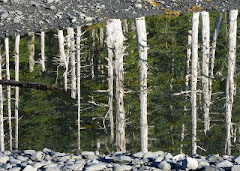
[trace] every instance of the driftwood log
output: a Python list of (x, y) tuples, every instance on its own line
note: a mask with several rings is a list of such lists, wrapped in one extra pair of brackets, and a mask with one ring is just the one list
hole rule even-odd
[(13, 80), (0, 80), (0, 84), (4, 85), (8, 85), (20, 87), (27, 88), (31, 88), (39, 90), (63, 90), (59, 87), (58, 87), (50, 85), (43, 84), (31, 82), (21, 82)]

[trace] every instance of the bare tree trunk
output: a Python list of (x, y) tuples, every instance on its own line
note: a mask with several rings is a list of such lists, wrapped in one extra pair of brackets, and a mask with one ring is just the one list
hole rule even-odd
[(197, 102), (196, 104), (197, 98), (196, 100), (197, 95), (196, 90), (197, 90), (197, 86), (198, 66), (197, 67), (198, 61), (198, 34), (199, 16), (199, 12), (194, 12), (192, 18), (192, 64), (191, 71), (192, 75), (191, 82), (191, 97), (192, 115), (192, 154), (196, 154), (197, 150)]
[(107, 20), (106, 23), (106, 39), (108, 54), (108, 59), (107, 57), (108, 65), (108, 105), (109, 107), (108, 114), (110, 122), (111, 134), (111, 141), (114, 142), (114, 126), (113, 109), (113, 57), (114, 53), (113, 49), (114, 37), (113, 33), (114, 31), (113, 21), (109, 20)]
[(76, 41), (77, 57), (77, 90), (78, 98), (77, 96), (78, 100), (78, 118), (77, 122), (78, 128), (78, 150), (80, 150), (80, 124), (81, 108), (81, 93), (80, 88), (81, 90), (80, 84), (81, 78), (80, 80), (81, 72), (81, 50), (80, 52), (81, 48), (80, 44), (81, 40), (81, 28), (79, 25), (77, 28), (77, 37)]
[(232, 124), (231, 120), (232, 118), (232, 114), (233, 96), (235, 95), (236, 91), (236, 87), (234, 79), (235, 74), (236, 56), (236, 50), (237, 22), (238, 10), (231, 10), (229, 14), (230, 25), (229, 26), (229, 35), (228, 40), (229, 38), (229, 42), (228, 49), (229, 47), (228, 54), (228, 71), (226, 89), (226, 136), (225, 153), (226, 155), (230, 155), (231, 153), (231, 134)]
[[(191, 54), (191, 50), (192, 36), (192, 32), (190, 29), (188, 32), (188, 45), (187, 52), (186, 65), (186, 69), (185, 73), (186, 71), (185, 80), (185, 91), (188, 91), (189, 90), (189, 86), (190, 70), (190, 66)], [(181, 129), (182, 127), (181, 132), (181, 140), (180, 153), (183, 153), (183, 143), (185, 139), (185, 130), (186, 128), (185, 123), (183, 123)], [(186, 104), (184, 107), (184, 116), (186, 116), (188, 112), (187, 112), (188, 110)], [(188, 94), (186, 94), (185, 96), (185, 100), (187, 103), (188, 99)]]
[(204, 119), (204, 129), (205, 135), (210, 128), (210, 122), (209, 109), (210, 105), (209, 90), (209, 64), (210, 46), (210, 30), (209, 13), (204, 11), (202, 13), (201, 11), (202, 25), (202, 43), (203, 41), (202, 48), (202, 83), (203, 97), (203, 101)]
[(74, 34), (74, 30), (73, 28), (69, 28), (67, 29), (68, 35), (69, 37), (70, 35), (70, 50), (69, 54), (70, 52), (71, 66), (71, 97), (74, 99), (76, 99), (76, 71), (75, 62), (76, 64), (75, 57), (75, 45)]
[(125, 152), (126, 150), (125, 128), (125, 115), (124, 106), (123, 95), (124, 97), (123, 79), (124, 73), (123, 68), (123, 64), (124, 48), (123, 44), (124, 38), (122, 30), (122, 27), (120, 19), (110, 19), (106, 22), (113, 22), (111, 23), (113, 26), (113, 30), (114, 46), (113, 46), (115, 54), (115, 65), (116, 85), (116, 143), (117, 151), (120, 151)]
[[(11, 152), (12, 150), (12, 125), (11, 118), (12, 120), (11, 111), (11, 86), (7, 86), (7, 97), (8, 111), (8, 115), (9, 131), (9, 146)], [(5, 45), (6, 61), (6, 76), (7, 80), (10, 80), (10, 68), (9, 64), (10, 66), (9, 57), (9, 38), (7, 38), (9, 37), (5, 38)]]
[(41, 31), (41, 60), (42, 72), (45, 72), (46, 71), (45, 62), (45, 32), (43, 31)]
[[(18, 149), (18, 117), (19, 119), (18, 113), (19, 97), (19, 87), (15, 87), (15, 149)], [(19, 81), (19, 53), (20, 39), (20, 35), (17, 35), (15, 39), (15, 81)]]
[(209, 82), (209, 100), (211, 104), (212, 87), (212, 81), (214, 78), (214, 70), (215, 54), (216, 50), (217, 40), (219, 33), (219, 31), (221, 23), (222, 18), (222, 14), (220, 14), (217, 19), (215, 26), (215, 27), (212, 43), (211, 59), (211, 63), (209, 77), (210, 77)]
[(68, 87), (67, 83), (68, 77), (67, 78), (68, 74), (68, 64), (66, 55), (64, 49), (64, 39), (63, 30), (58, 30), (58, 35), (59, 47), (60, 59), (59, 61), (60, 65), (64, 66), (65, 70), (63, 75), (64, 79), (64, 88), (66, 92)]
[(99, 29), (99, 45), (102, 46), (103, 46), (104, 38), (104, 29), (105, 28), (101, 27)]
[[(2, 85), (0, 85), (0, 152), (3, 152), (5, 150), (4, 145), (4, 124), (3, 120), (4, 122), (3, 115), (3, 96)], [(2, 80), (2, 60), (1, 49), (0, 52), (0, 80)]]
[(127, 19), (123, 19), (123, 32), (124, 34), (128, 33), (128, 24)]
[(147, 72), (148, 68), (147, 61), (147, 49), (148, 51), (147, 42), (147, 37), (146, 28), (145, 17), (135, 18), (137, 32), (138, 44), (139, 60), (138, 58), (139, 64), (139, 72), (140, 92), (140, 98), (139, 96), (140, 102), (140, 125), (141, 145), (141, 151), (145, 153), (146, 152), (148, 151), (148, 132), (147, 113)]
[(35, 55), (35, 47), (34, 43), (35, 39), (35, 35), (34, 32), (29, 32), (28, 34), (30, 37), (30, 39), (28, 43), (28, 48), (30, 53), (29, 58), (29, 71), (32, 72), (33, 72), (35, 63), (34, 57)]
[(90, 60), (91, 66), (91, 75), (93, 79), (95, 77), (94, 66), (94, 56), (96, 45), (96, 44), (95, 40), (96, 42), (95, 37), (95, 29), (92, 29), (91, 35), (92, 37), (92, 43), (91, 56), (91, 60), (90, 58), (91, 62)]

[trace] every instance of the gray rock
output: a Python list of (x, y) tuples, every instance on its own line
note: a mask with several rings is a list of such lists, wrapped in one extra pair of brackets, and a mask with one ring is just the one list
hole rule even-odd
[(234, 165), (231, 169), (231, 171), (240, 171), (240, 165)]
[(226, 171), (222, 168), (218, 168), (214, 166), (206, 166), (204, 170), (205, 171)]
[(44, 166), (46, 164), (39, 162), (37, 162), (33, 164), (33, 167), (38, 169)]
[(216, 167), (227, 168), (227, 167), (231, 167), (234, 165), (232, 163), (227, 160), (225, 160), (221, 162), (216, 165)]
[(38, 170), (30, 165), (28, 165), (21, 171), (36, 171)]
[(235, 163), (240, 164), (240, 156), (238, 156), (234, 158)]
[(84, 165), (80, 163), (75, 163), (77, 164), (73, 164), (68, 166), (69, 165), (65, 166), (65, 167), (72, 170), (82, 170), (84, 166)]
[(134, 153), (133, 156), (133, 157), (138, 158), (142, 158), (144, 154), (143, 152), (136, 152), (138, 153)]
[(45, 153), (47, 155), (53, 155), (53, 151), (51, 149), (45, 148), (43, 149), (43, 153)]
[(165, 159), (172, 159), (173, 157), (171, 153), (166, 152), (164, 155)]
[(142, 4), (138, 3), (137, 4), (136, 2), (135, 7), (141, 9), (142, 8)]
[(8, 171), (20, 171), (21, 169), (21, 167), (13, 167), (13, 168)]
[(49, 167), (45, 168), (45, 171), (61, 171), (59, 167), (55, 166), (56, 167)]
[(43, 157), (43, 152), (39, 151), (40, 152), (37, 152), (33, 154), (32, 153), (31, 159), (35, 161), (42, 161)]
[(10, 156), (9, 159), (10, 163), (13, 164), (20, 164), (21, 162), (21, 161), (14, 158), (15, 157)]
[(88, 171), (98, 171), (102, 170), (106, 168), (106, 164), (104, 163), (99, 163), (95, 164), (85, 167), (85, 170)]
[(27, 158), (22, 156), (17, 156), (17, 160), (18, 160), (22, 162), (27, 161)]
[(170, 171), (171, 170), (171, 166), (168, 162), (164, 161), (163, 161), (157, 166), (164, 171)]
[(122, 165), (118, 166), (115, 166), (114, 169), (116, 171), (128, 171), (132, 169), (132, 166), (126, 165)]
[(210, 165), (208, 161), (205, 159), (196, 159), (198, 162), (198, 169), (200, 169)]
[(176, 161), (183, 160), (186, 156), (186, 155), (182, 153), (183, 154), (179, 154), (173, 157), (173, 160)]
[(126, 163), (124, 162), (130, 162), (133, 160), (128, 156), (125, 155), (121, 155), (117, 157), (118, 161)]
[(28, 155), (32, 155), (33, 154), (37, 152), (34, 150), (24, 150), (24, 154)]
[(145, 154), (144, 152), (143, 159), (153, 158), (156, 158), (157, 156), (157, 155), (151, 152), (146, 152)]
[(7, 163), (8, 160), (9, 162), (9, 157), (3, 154), (0, 154), (0, 163), (3, 164)]
[(198, 167), (198, 161), (196, 159), (189, 157), (188, 157), (182, 161), (182, 165), (184, 169), (192, 170), (196, 170)]
[(222, 157), (219, 156), (219, 154), (214, 154), (216, 155), (211, 155), (207, 157), (207, 160), (210, 162), (215, 162), (222, 161)]
[(0, 2), (7, 3), (9, 1), (7, 0), (0, 0)]

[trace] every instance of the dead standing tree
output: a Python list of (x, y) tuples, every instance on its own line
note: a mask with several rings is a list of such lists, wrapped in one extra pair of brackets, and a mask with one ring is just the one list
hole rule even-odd
[(138, 44), (139, 60), (138, 58), (139, 64), (139, 72), (140, 92), (140, 97), (139, 95), (140, 103), (140, 125), (141, 145), (141, 151), (145, 153), (146, 152), (148, 151), (148, 132), (147, 113), (147, 72), (148, 68), (147, 63), (147, 49), (148, 51), (147, 42), (147, 37), (146, 26), (145, 17), (141, 17), (135, 19), (137, 34)]
[(225, 149), (225, 153), (226, 155), (230, 155), (231, 153), (231, 137), (232, 123), (231, 118), (232, 120), (232, 107), (234, 99), (233, 98), (236, 92), (236, 84), (234, 79), (235, 75), (236, 67), (235, 69), (236, 61), (236, 48), (237, 28), (237, 22), (238, 10), (231, 10), (229, 14), (229, 28), (228, 35), (229, 33), (228, 40), (228, 66), (227, 80), (226, 87), (226, 136)]
[[(0, 152), (3, 152), (5, 150), (4, 145), (4, 124), (3, 120), (4, 122), (3, 111), (3, 91), (1, 83), (0, 86)], [(2, 62), (3, 58), (2, 60), (1, 49), (0, 52), (0, 81), (2, 78)]]

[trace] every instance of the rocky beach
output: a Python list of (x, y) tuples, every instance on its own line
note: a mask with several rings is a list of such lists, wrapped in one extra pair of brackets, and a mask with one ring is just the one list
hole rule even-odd
[(0, 37), (9, 36), (13, 36), (17, 34), (23, 35), (27, 32), (35, 32), (50, 29), (56, 29), (88, 25), (102, 21), (108, 18), (116, 18), (120, 19), (125, 18), (134, 18), (143, 16), (160, 15), (172, 11), (178, 11), (179, 13), (190, 12), (202, 10), (213, 11), (228, 11), (232, 9), (239, 9), (240, 4), (238, 0), (228, 0), (224, 1), (214, 0), (205, 0), (198, 2), (191, 0), (143, 0), (67, 0), (0, 0)]
[(184, 154), (173, 155), (167, 152), (160, 151), (154, 152), (149, 152), (145, 153), (139, 152), (133, 154), (127, 153), (118, 152), (111, 154), (105, 155), (101, 154), (97, 151), (94, 152), (90, 151), (84, 151), (78, 154), (68, 154), (59, 152), (55, 152), (49, 149), (45, 148), (41, 151), (28, 150), (20, 151), (6, 151), (0, 154), (0, 170), (23, 171), (77, 171), (81, 170), (90, 171), (98, 171), (102, 170), (109, 171), (113, 170), (118, 171), (137, 170), (164, 171), (175, 170), (173, 171), (193, 170), (216, 171), (240, 171), (240, 156), (221, 156), (217, 154), (213, 155), (205, 156), (201, 156), (197, 155), (193, 156), (188, 156)]

